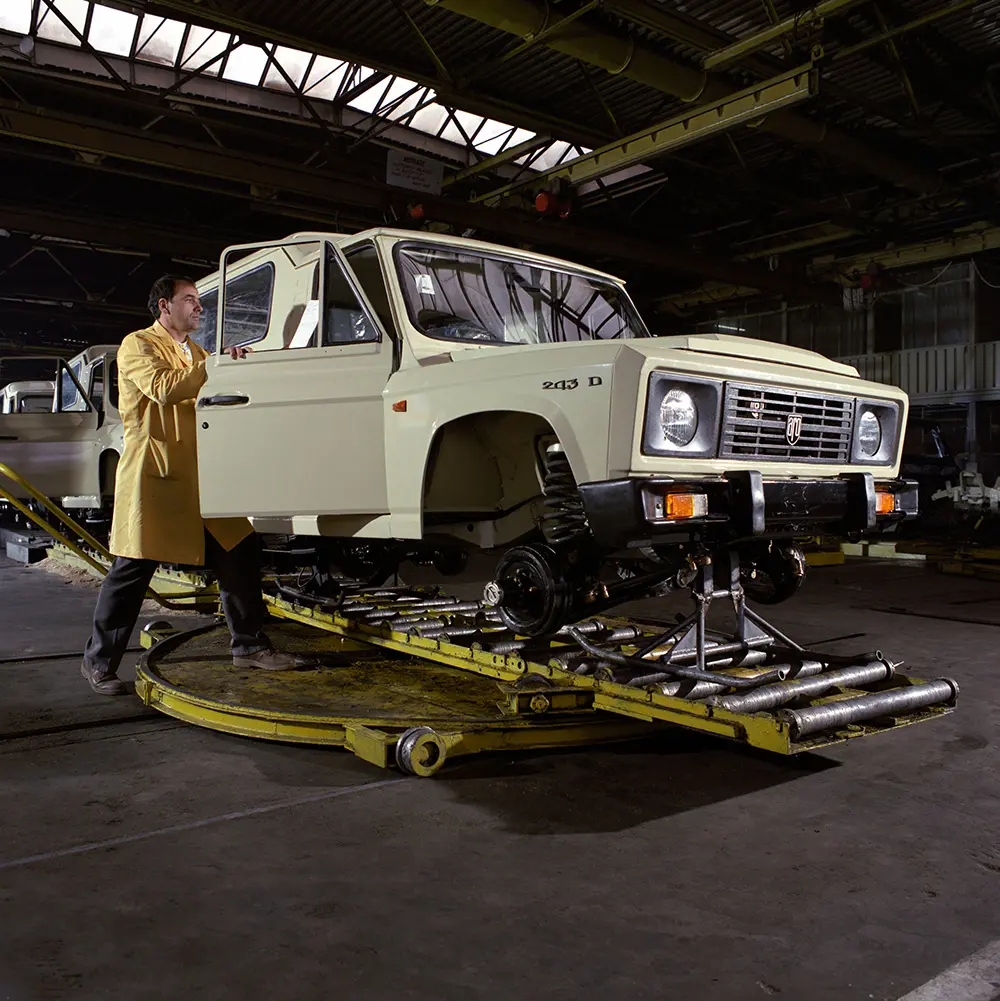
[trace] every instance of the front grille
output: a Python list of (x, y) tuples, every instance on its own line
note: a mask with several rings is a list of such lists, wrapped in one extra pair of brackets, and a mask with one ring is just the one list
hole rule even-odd
[(795, 461), (849, 463), (853, 429), (854, 402), (852, 398), (826, 396), (797, 390), (728, 383), (725, 394), (720, 455), (727, 458), (761, 458)]

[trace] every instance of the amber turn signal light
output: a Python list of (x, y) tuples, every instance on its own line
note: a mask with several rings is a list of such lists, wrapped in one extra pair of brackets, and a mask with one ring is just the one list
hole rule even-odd
[(708, 497), (704, 494), (682, 493), (673, 493), (665, 495), (665, 517), (672, 520), (686, 519), (706, 516), (708, 512)]
[(881, 515), (892, 514), (895, 510), (895, 496), (892, 492), (876, 491), (876, 514)]
[(678, 492), (650, 496), (651, 508), (650, 514), (653, 520), (663, 520), (672, 521), (703, 517), (708, 514), (708, 499), (705, 494), (695, 493), (682, 493)]

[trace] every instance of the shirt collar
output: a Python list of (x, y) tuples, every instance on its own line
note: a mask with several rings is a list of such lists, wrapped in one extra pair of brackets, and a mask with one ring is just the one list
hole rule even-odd
[(186, 336), (184, 342), (177, 342), (176, 340), (157, 319), (152, 326), (153, 331), (159, 335), (167, 339), (180, 350), (186, 354), (190, 355), (191, 351), (190, 344), (190, 338)]

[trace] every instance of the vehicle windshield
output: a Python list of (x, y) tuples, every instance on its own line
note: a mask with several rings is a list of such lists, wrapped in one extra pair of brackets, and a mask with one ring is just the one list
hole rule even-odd
[(399, 276), (412, 322), (425, 335), (446, 340), (508, 344), (530, 344), (635, 338), (650, 336), (633, 306), (617, 285), (585, 274), (561, 271), (533, 262), (438, 246), (430, 247), (409, 245), (397, 248), (396, 257)]

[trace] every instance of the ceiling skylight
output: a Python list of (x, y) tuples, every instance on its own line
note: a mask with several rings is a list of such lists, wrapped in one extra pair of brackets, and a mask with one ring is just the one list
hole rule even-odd
[[(21, 35), (33, 34), (39, 39), (79, 48), (82, 40), (104, 56), (121, 57), (187, 72), (197, 71), (233, 83), (287, 93), (300, 89), (302, 96), (315, 101), (340, 102), (374, 119), (383, 119), (491, 157), (533, 137), (535, 133), (492, 119), (441, 105), (432, 89), (401, 76), (386, 76), (369, 67), (273, 43), (258, 45), (243, 43), (231, 34), (153, 14), (140, 15), (89, 0), (0, 0), (0, 30)], [(580, 148), (558, 141), (517, 161), (528, 168), (544, 169), (574, 154)]]

